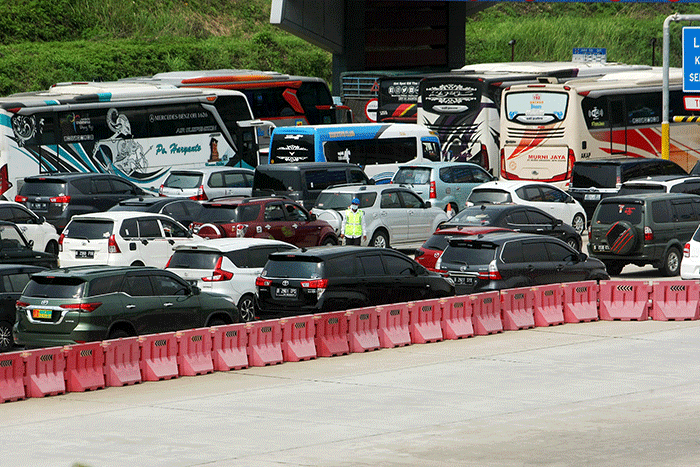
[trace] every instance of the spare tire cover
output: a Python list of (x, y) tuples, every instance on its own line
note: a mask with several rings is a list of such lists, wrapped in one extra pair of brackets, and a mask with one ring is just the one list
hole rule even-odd
[(197, 233), (200, 237), (211, 238), (209, 239), (215, 238), (219, 238), (224, 237), (223, 230), (219, 226), (209, 223), (204, 224), (198, 229)]
[(625, 221), (619, 221), (611, 226), (606, 235), (607, 240), (610, 247), (610, 251), (615, 254), (622, 255), (628, 254), (636, 247), (637, 241), (637, 232), (633, 225)]

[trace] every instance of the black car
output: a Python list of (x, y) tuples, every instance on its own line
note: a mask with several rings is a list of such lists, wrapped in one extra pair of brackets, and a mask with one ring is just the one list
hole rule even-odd
[(33, 250), (33, 242), (27, 240), (15, 223), (4, 221), (0, 221), (0, 264), (18, 264), (39, 266), (49, 268), (58, 268), (57, 255), (52, 253)]
[(485, 226), (506, 228), (517, 232), (548, 235), (561, 240), (580, 252), (582, 245), (582, 238), (573, 227), (556, 218), (536, 207), (508, 203), (506, 204), (485, 204), (467, 207), (447, 222), (441, 225), (438, 229), (462, 226)]
[(60, 233), (70, 220), (72, 215), (106, 211), (121, 200), (148, 195), (145, 191), (127, 180), (116, 175), (99, 173), (57, 173), (26, 177), (15, 198), (16, 202), (23, 204), (40, 216), (44, 216)]
[(159, 213), (167, 215), (178, 221), (186, 227), (198, 219), (203, 210), (201, 203), (188, 198), (162, 197), (140, 197), (121, 201), (116, 205), (109, 209), (109, 211), (134, 211), (155, 213)]
[(610, 279), (602, 262), (577, 251), (558, 239), (530, 234), (500, 232), (473, 236), (452, 238), (436, 264), (436, 269), (448, 274), (454, 281), (457, 294), (460, 295), (478, 292), (565, 282)]
[(29, 280), (32, 274), (46, 269), (41, 267), (13, 264), (4, 264), (0, 266), (0, 352), (8, 351), (13, 347), (12, 326), (14, 325), (16, 316), (16, 303)]
[(258, 295), (259, 317), (264, 319), (278, 317), (308, 314), (450, 296), (454, 295), (454, 287), (451, 281), (434, 272), (429, 271), (405, 255), (395, 250), (348, 246), (318, 247), (303, 251), (272, 253), (261, 275), (256, 280)]

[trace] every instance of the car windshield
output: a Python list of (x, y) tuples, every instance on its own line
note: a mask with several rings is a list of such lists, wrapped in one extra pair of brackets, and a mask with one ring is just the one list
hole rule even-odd
[(373, 192), (352, 193), (328, 192), (322, 192), (317, 199), (314, 208), (323, 209), (346, 210), (350, 205), (354, 197), (360, 199), (360, 208), (366, 208), (374, 205), (377, 195)]
[(103, 220), (83, 220), (73, 219), (63, 231), (64, 237), (71, 238), (94, 240), (101, 239), (108, 239), (112, 234), (114, 225), (113, 221)]
[(167, 268), (195, 269), (201, 269), (214, 270), (219, 259), (222, 256), (220, 252), (197, 250), (176, 250), (173, 254)]
[(618, 166), (613, 164), (575, 164), (573, 170), (572, 181), (571, 186), (578, 188), (587, 188), (591, 187), (600, 188), (615, 188), (617, 183)]
[(639, 224), (642, 219), (642, 215), (643, 205), (636, 203), (612, 202), (604, 202), (599, 205), (595, 222), (597, 224), (611, 224), (618, 221), (627, 221), (634, 225)]
[(231, 206), (215, 204), (211, 205), (203, 205), (203, 209), (197, 220), (202, 223), (228, 223), (251, 222), (258, 218), (260, 210), (260, 204), (250, 204)]
[(467, 200), (475, 204), (486, 203), (490, 203), (499, 204), (512, 202), (511, 194), (506, 191), (498, 189), (474, 189)]
[(468, 265), (488, 265), (491, 261), (495, 259), (496, 245), (491, 243), (473, 242), (468, 242), (464, 243), (460, 243), (459, 246), (448, 246), (444, 251), (442, 255), (442, 264), (444, 265), (448, 263)]
[(82, 278), (66, 277), (44, 276), (34, 276), (28, 283), (23, 293), (24, 297), (51, 298), (73, 298), (77, 299), (82, 297), (86, 282)]
[(623, 184), (618, 193), (620, 195), (634, 194), (651, 193), (663, 193), (667, 191), (665, 186), (660, 184)]
[(262, 274), (264, 277), (285, 278), (314, 279), (322, 277), (322, 267), (323, 263), (314, 258), (303, 258), (295, 257), (288, 260), (272, 259), (268, 261)]
[(19, 194), (26, 196), (61, 196), (66, 194), (66, 186), (64, 182), (36, 179), (38, 180), (26, 180), (20, 189)]
[(492, 225), (495, 220), (495, 213), (488, 209), (482, 209), (482, 207), (468, 207), (460, 212), (448, 222), (451, 224), (468, 225), (480, 226), (483, 225)]
[(430, 181), (431, 168), (415, 167), (400, 167), (396, 173), (393, 180), (393, 183), (402, 184), (428, 184)]
[(188, 189), (197, 188), (202, 185), (202, 174), (191, 172), (172, 172), (163, 184), (164, 187), (173, 188)]
[(28, 247), (14, 224), (10, 225), (0, 226), (0, 249), (5, 250), (11, 250), (24, 249)]

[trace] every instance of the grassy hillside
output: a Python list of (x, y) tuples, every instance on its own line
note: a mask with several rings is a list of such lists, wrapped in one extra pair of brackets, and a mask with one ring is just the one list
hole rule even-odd
[[(55, 82), (81, 80), (108, 80), (175, 70), (227, 68), (251, 68), (322, 77), (331, 82), (331, 58), (330, 54), (269, 24), (271, 0), (13, 0), (0, 3), (0, 95), (46, 88)], [(671, 13), (700, 14), (700, 5), (678, 4), (581, 4), (507, 2), (498, 4), (469, 19), (466, 28), (466, 62), (510, 61), (511, 51), (508, 40), (516, 39), (515, 60), (569, 60), (573, 47), (607, 47), (609, 61), (651, 64), (652, 52), (650, 39), (657, 38), (656, 64), (661, 65), (662, 23)], [(672, 25), (672, 66), (680, 64), (682, 23)]]

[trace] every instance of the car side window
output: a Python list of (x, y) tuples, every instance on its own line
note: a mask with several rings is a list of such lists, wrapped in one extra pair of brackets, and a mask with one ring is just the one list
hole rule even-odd
[(504, 244), (501, 256), (502, 261), (509, 264), (520, 263), (524, 262), (524, 258), (523, 254), (522, 243), (518, 241), (511, 241)]
[(252, 187), (252, 183), (253, 179), (248, 174), (236, 172), (228, 172), (222, 175), (224, 179), (223, 182), (224, 186), (229, 187), (243, 188), (246, 187)]
[(107, 194), (112, 192), (112, 186), (110, 183), (109, 179), (105, 178), (97, 178), (93, 180), (94, 187), (92, 192), (98, 194)]
[(339, 257), (331, 258), (325, 261), (324, 269), (328, 277), (351, 277), (357, 275), (356, 266), (357, 266), (353, 256), (343, 256)]
[(304, 211), (298, 206), (290, 203), (285, 203), (285, 208), (286, 216), (287, 220), (294, 221), (307, 221), (308, 217)]
[(137, 222), (135, 219), (125, 219), (122, 223), (120, 230), (120, 236), (124, 238), (129, 238), (138, 237), (138, 233)]
[(89, 297), (107, 294), (119, 291), (124, 276), (119, 275), (110, 276), (97, 278), (90, 281), (88, 289), (88, 295)]
[(153, 296), (154, 294), (153, 288), (149, 277), (145, 275), (130, 274), (123, 280), (121, 291), (128, 295), (136, 297), (139, 296)]
[(5, 292), (22, 292), (24, 288), (29, 281), (30, 277), (30, 273), (16, 273), (3, 276), (3, 287)]
[(12, 221), (16, 223), (25, 223), (23, 224), (32, 223), (38, 223), (37, 217), (31, 212), (21, 208), (12, 206), (10, 208), (11, 211)]
[(536, 242), (523, 242), (523, 252), (527, 251), (525, 262), (545, 262), (549, 261), (549, 256), (545, 246), (541, 240)]
[(522, 187), (516, 190), (517, 195), (522, 199), (533, 202), (538, 202), (543, 201), (541, 192), (538, 187), (530, 186), (525, 186), (527, 187)]
[(413, 209), (422, 208), (424, 205), (423, 201), (416, 195), (410, 192), (402, 191), (398, 193), (403, 201), (403, 205), (405, 208), (409, 208)]
[(415, 268), (413, 264), (409, 261), (403, 258), (390, 254), (383, 255), (384, 259), (387, 275), (394, 276), (398, 275), (401, 276), (410, 276), (415, 275)]
[(178, 281), (174, 278), (169, 276), (159, 274), (155, 274), (151, 276), (154, 284), (154, 290), (157, 295), (176, 296), (183, 296), (188, 294), (189, 290), (188, 286)]
[(224, 177), (222, 172), (216, 172), (211, 174), (207, 183), (208, 186), (214, 188), (220, 188), (224, 186)]
[(238, 267), (249, 268), (263, 268), (267, 262), (270, 254), (278, 251), (278, 248), (274, 246), (265, 246), (263, 247), (259, 247), (249, 248), (247, 251), (247, 261), (245, 261), (245, 264), (240, 265), (234, 262)]
[(169, 204), (164, 207), (162, 212), (165, 214), (175, 218), (181, 218), (188, 214), (185, 207), (184, 203), (178, 202), (174, 202)]
[(571, 262), (575, 260), (578, 255), (573, 252), (569, 249), (562, 245), (554, 242), (544, 242), (546, 246), (549, 256), (550, 261), (559, 262)]
[(152, 219), (138, 219), (139, 237), (144, 238), (159, 238), (163, 236), (161, 233), (159, 224), (157, 219)]
[(697, 221), (697, 217), (690, 200), (684, 200), (682, 201), (676, 201), (672, 202), (673, 209), (674, 215), (674, 220), (680, 222), (684, 222)]
[(12, 213), (9, 207), (0, 207), (0, 220), (8, 221), (12, 221), (14, 220), (12, 214)]
[(375, 254), (371, 255), (367, 255), (361, 256), (359, 258), (361, 269), (362, 267), (361, 275), (374, 276), (380, 276), (385, 274), (383, 263), (379, 254)]
[(283, 221), (285, 216), (283, 210), (282, 203), (276, 203), (270, 203), (265, 206), (264, 217), (264, 221)]
[(77, 190), (80, 194), (89, 194), (93, 193), (93, 184), (91, 179), (86, 177), (87, 178), (82, 178), (71, 181), (70, 185)]
[(349, 183), (355, 184), (359, 183), (366, 184), (367, 182), (367, 177), (363, 171), (351, 169), (349, 175)]
[(532, 224), (552, 224), (552, 219), (544, 214), (535, 211), (531, 211), (527, 210), (526, 214)]
[(121, 180), (112, 179), (111, 181), (113, 188), (113, 192), (117, 194), (135, 194), (137, 193), (133, 186)]
[(542, 194), (542, 200), (546, 202), (566, 202), (568, 198), (568, 195), (562, 191), (552, 187), (540, 187)]
[(508, 225), (518, 225), (529, 224), (528, 218), (525, 211), (517, 211), (510, 214), (506, 216), (506, 220)]
[(653, 201), (651, 204), (651, 208), (652, 218), (653, 222), (659, 224), (664, 223), (668, 223), (672, 222), (671, 213), (668, 207), (667, 201)]
[(401, 208), (401, 203), (398, 194), (395, 190), (390, 192), (383, 192), (381, 196), (381, 203), (380, 208)]
[(189, 237), (189, 232), (181, 226), (174, 222), (170, 220), (166, 219), (161, 219), (161, 223), (166, 237), (181, 238), (185, 238)]

